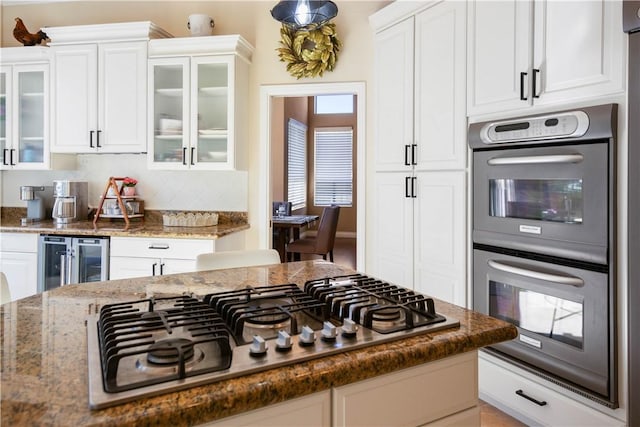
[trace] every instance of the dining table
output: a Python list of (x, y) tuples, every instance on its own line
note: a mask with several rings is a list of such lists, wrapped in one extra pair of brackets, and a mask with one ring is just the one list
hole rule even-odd
[(286, 245), (293, 240), (299, 239), (301, 230), (314, 224), (319, 219), (319, 215), (291, 215), (287, 216), (272, 216), (273, 238), (273, 247), (279, 251), (281, 262), (286, 262)]

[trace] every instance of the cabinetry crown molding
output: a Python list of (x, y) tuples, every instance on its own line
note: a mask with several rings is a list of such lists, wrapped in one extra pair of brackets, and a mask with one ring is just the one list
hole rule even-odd
[(427, 1), (396, 1), (384, 7), (369, 17), (369, 24), (375, 31), (379, 31), (385, 28), (395, 24), (423, 10), (443, 1), (444, 0), (431, 0)]
[(26, 47), (11, 47), (1, 48), (0, 52), (3, 64), (18, 62), (24, 63), (35, 62), (47, 62), (50, 58), (50, 49), (46, 46), (30, 46)]
[(219, 36), (184, 37), (178, 38), (150, 40), (147, 54), (151, 57), (168, 56), (193, 56), (204, 55), (209, 56), (214, 55), (235, 54), (250, 64), (254, 48), (252, 45), (240, 35), (223, 35)]
[(133, 22), (102, 24), (53, 27), (45, 27), (41, 29), (46, 32), (50, 39), (49, 45), (53, 46), (67, 44), (75, 44), (97, 42), (146, 40), (157, 38), (170, 38), (174, 36), (152, 22), (148, 21), (142, 21), (140, 22)]

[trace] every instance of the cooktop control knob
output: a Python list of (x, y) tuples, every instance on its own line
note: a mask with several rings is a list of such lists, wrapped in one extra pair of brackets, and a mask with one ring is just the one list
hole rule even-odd
[(252, 342), (250, 346), (249, 351), (251, 356), (256, 357), (264, 356), (267, 351), (267, 346), (265, 341), (262, 337), (258, 335), (254, 335)]
[(323, 322), (322, 339), (324, 341), (335, 341), (337, 334), (337, 329), (335, 325), (328, 321)]
[(342, 329), (342, 334), (344, 337), (351, 338), (355, 337), (358, 329), (356, 324), (353, 320), (349, 318), (345, 318), (343, 322)]
[(284, 352), (287, 351), (291, 350), (292, 346), (291, 336), (285, 331), (281, 330), (278, 334), (276, 341), (276, 351)]
[(303, 346), (310, 346), (314, 344), (316, 337), (315, 338), (315, 333), (312, 328), (311, 329), (308, 325), (304, 325), (302, 329), (299, 340), (300, 345)]

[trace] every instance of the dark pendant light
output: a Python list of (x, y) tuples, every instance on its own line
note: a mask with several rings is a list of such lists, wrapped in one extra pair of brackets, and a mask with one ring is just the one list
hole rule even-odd
[(297, 0), (282, 0), (271, 11), (272, 17), (283, 24), (293, 28), (302, 28), (310, 26), (321, 26), (336, 16), (338, 11), (336, 4), (331, 1)]

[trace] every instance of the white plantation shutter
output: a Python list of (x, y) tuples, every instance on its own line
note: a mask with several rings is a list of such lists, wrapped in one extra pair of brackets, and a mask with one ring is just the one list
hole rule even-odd
[(306, 152), (307, 126), (293, 119), (289, 119), (288, 124), (288, 196), (288, 201), (292, 203), (292, 210), (303, 208), (306, 206), (306, 189), (307, 185), (306, 174)]
[(353, 176), (352, 166), (353, 148), (353, 128), (315, 128), (315, 178), (314, 205), (319, 206), (326, 206), (334, 204), (342, 206), (352, 206)]

